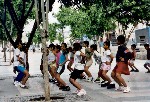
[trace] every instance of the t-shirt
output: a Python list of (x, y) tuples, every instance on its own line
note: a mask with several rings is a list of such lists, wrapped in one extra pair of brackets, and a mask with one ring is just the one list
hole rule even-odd
[(20, 54), (20, 51), (17, 47), (14, 51), (14, 60), (13, 64), (14, 66), (18, 66), (19, 64), (19, 62), (17, 56), (21, 55)]
[(48, 58), (48, 64), (49, 64), (53, 63), (51, 62), (54, 61), (56, 58), (52, 51), (49, 51)]
[(131, 60), (131, 53), (125, 45), (120, 45), (119, 47), (118, 45), (118, 50), (116, 56), (116, 62), (120, 62), (121, 61), (120, 57), (124, 58), (124, 62), (127, 63), (130, 58)]
[[(25, 64), (26, 66), (26, 54), (25, 53), (21, 51), (19, 57), (23, 59), (22, 60)], [(24, 65), (19, 62), (19, 66), (23, 66), (24, 68)]]
[(81, 51), (80, 53), (80, 51), (76, 51), (76, 53), (74, 55), (74, 63), (75, 69), (82, 70), (84, 70), (84, 64), (81, 64), (82, 56), (80, 56)]
[(111, 59), (109, 55), (111, 55), (111, 51), (109, 50), (105, 50), (107, 51), (104, 51), (102, 58), (101, 56), (102, 62), (110, 62), (111, 60)]
[(61, 53), (62, 52), (58, 52), (56, 56), (56, 65), (58, 66), (59, 65), (59, 61)]
[(63, 52), (62, 52), (60, 56), (59, 63), (60, 64), (61, 64), (65, 61), (67, 56), (69, 55), (67, 54)]

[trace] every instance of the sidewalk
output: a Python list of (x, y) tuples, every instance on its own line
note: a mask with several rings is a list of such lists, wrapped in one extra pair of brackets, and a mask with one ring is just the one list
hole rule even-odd
[[(93, 102), (150, 102), (150, 75), (149, 73), (145, 73), (147, 69), (144, 69), (143, 65), (145, 62), (145, 60), (136, 60), (135, 63), (140, 72), (136, 73), (131, 73), (131, 75), (129, 76), (123, 76), (128, 83), (128, 84), (131, 88), (131, 92), (129, 93), (118, 92), (114, 91), (114, 89), (109, 90), (105, 88), (101, 88), (99, 84), (90, 82), (86, 82), (83, 80), (78, 80), (86, 91), (87, 91), (87, 96), (77, 97), (75, 93), (74, 95), (73, 93), (76, 89), (70, 84), (68, 80), (69, 78), (69, 71), (66, 69), (64, 73), (63, 72), (62, 77), (65, 81), (71, 87), (71, 91), (67, 92), (62, 92), (64, 91), (59, 90), (57, 86), (53, 84), (50, 84), (51, 88), (50, 87), (51, 96), (61, 96), (66, 98), (62, 100), (59, 101), (64, 102), (86, 102), (84, 101)], [(30, 72), (31, 76), (28, 81), (27, 84), (29, 87), (29, 89), (23, 89), (19, 87), (14, 86), (13, 83), (13, 78), (15, 75), (12, 71), (12, 66), (1, 66), (1, 64), (8, 64), (8, 62), (2, 62), (2, 58), (0, 58), (0, 102), (22, 102), (26, 101), (28, 102), (30, 98), (31, 99), (40, 97), (44, 95), (44, 90), (43, 88), (44, 84), (43, 79), (41, 76), (39, 68), (41, 55), (40, 53), (34, 53), (30, 52), (29, 55), (30, 68)], [(92, 66), (90, 69), (94, 78), (97, 78), (98, 66), (97, 64), (96, 66), (94, 62)], [(115, 58), (112, 64), (112, 70), (115, 65)], [(2, 53), (0, 53), (0, 56), (2, 56)], [(108, 74), (109, 76), (110, 74), (111, 70)]]

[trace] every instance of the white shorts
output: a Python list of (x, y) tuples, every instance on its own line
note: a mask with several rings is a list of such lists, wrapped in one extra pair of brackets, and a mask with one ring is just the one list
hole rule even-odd
[(103, 70), (110, 70), (111, 69), (111, 65), (106, 65), (106, 63), (102, 63), (101, 68)]

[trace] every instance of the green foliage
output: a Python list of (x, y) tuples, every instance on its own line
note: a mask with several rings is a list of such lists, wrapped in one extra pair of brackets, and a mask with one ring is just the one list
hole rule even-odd
[(76, 10), (73, 8), (67, 8), (63, 7), (60, 12), (56, 15), (57, 18), (60, 23), (60, 24), (67, 25), (71, 26), (71, 33), (72, 31), (71, 37), (76, 38), (81, 38), (83, 34), (86, 34), (90, 39), (92, 36), (93, 35), (99, 35), (103, 33), (105, 31), (107, 31), (115, 29), (115, 23), (114, 23), (112, 18), (108, 18), (107, 19), (106, 14), (107, 13), (103, 12), (103, 8), (100, 7), (102, 6), (93, 5), (88, 9), (84, 7), (81, 8), (83, 9)]
[(58, 24), (54, 24), (56, 23), (53, 24), (49, 24), (48, 31), (48, 37), (49, 35), (48, 39), (52, 42), (56, 39), (56, 36), (57, 32), (56, 31), (58, 27)]
[[(131, 23), (132, 24), (138, 23), (136, 22), (147, 21), (147, 23), (150, 19), (150, 0), (116, 0), (114, 1), (108, 0), (110, 5), (108, 6), (106, 6), (107, 7), (104, 6), (102, 7), (105, 7), (105, 11), (106, 12), (108, 12), (108, 16), (110, 17), (114, 17), (117, 21), (123, 25), (125, 29), (129, 26), (127, 25)], [(106, 4), (102, 2), (104, 4), (102, 5)]]
[(59, 42), (63, 42), (64, 40), (64, 38), (62, 34), (60, 32), (57, 37), (57, 38)]

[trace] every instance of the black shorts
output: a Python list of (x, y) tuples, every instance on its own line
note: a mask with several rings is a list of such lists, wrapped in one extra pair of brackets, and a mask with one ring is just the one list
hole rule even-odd
[(71, 74), (70, 78), (75, 79), (76, 81), (76, 79), (81, 77), (81, 74), (85, 71), (83, 70), (74, 69), (72, 73)]
[(65, 65), (61, 66), (59, 66), (57, 70), (57, 73), (61, 75), (64, 71), (65, 69)]

